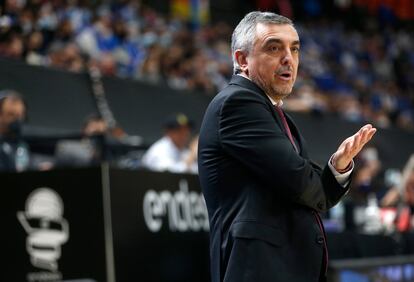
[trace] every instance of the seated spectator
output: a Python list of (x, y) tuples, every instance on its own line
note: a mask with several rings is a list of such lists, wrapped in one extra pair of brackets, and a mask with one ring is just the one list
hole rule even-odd
[(56, 164), (57, 167), (82, 167), (97, 164), (102, 160), (103, 149), (102, 151), (103, 136), (107, 131), (107, 124), (102, 118), (96, 115), (91, 115), (86, 120), (82, 129), (82, 136), (81, 140), (60, 140), (56, 146), (55, 152)]
[(168, 171), (178, 173), (182, 173), (186, 172), (193, 173), (197, 173), (197, 163), (196, 163), (198, 139), (197, 138), (193, 139), (189, 146), (187, 147), (191, 134), (192, 123), (185, 114), (179, 113), (168, 118), (164, 124), (164, 136), (153, 144), (144, 155), (142, 159), (142, 165), (150, 170), (159, 171)]
[(357, 160), (354, 172), (354, 177), (349, 194), (355, 204), (363, 206), (367, 205), (369, 196), (371, 195), (375, 195), (377, 199), (382, 198), (384, 187), (382, 165), (381, 161), (379, 157), (378, 151), (375, 147), (371, 145), (364, 148), (357, 157)]
[[(404, 202), (407, 207), (407, 212), (411, 215), (408, 218), (405, 231), (406, 230), (413, 230), (414, 228), (414, 156), (412, 156), (406, 166), (403, 173), (403, 194)], [(403, 227), (405, 226), (400, 226)]]
[(385, 207), (397, 207), (397, 213), (396, 224), (399, 231), (407, 231), (414, 230), (414, 153), (407, 162), (402, 172), (401, 178), (399, 182), (393, 187), (389, 190), (382, 200), (381, 205)]
[(326, 112), (328, 107), (327, 102), (325, 97), (319, 93), (317, 91), (312, 85), (308, 84), (303, 84), (295, 91), (295, 95), (291, 95), (284, 101), (284, 105), (285, 109), (291, 111), (307, 113), (322, 113)]
[(26, 105), (21, 95), (15, 91), (11, 90), (7, 90), (0, 92), (0, 171), (18, 172), (23, 171), (29, 168), (30, 160), (28, 145), (23, 139), (21, 133), (22, 125), (26, 117)]

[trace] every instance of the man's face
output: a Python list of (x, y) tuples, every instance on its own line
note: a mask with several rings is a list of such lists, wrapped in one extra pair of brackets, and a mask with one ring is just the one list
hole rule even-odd
[(176, 146), (180, 149), (184, 149), (186, 146), (191, 136), (191, 131), (190, 127), (186, 126), (182, 126), (177, 128), (176, 128), (169, 131), (169, 135), (172, 140)]
[(89, 136), (103, 134), (107, 131), (107, 123), (102, 120), (95, 120), (97, 121), (92, 121), (88, 123), (84, 130), (84, 134), (87, 136)]
[(299, 62), (299, 37), (293, 26), (286, 24), (281, 25), (275, 24), (263, 24), (259, 23), (256, 27), (256, 38), (254, 42), (253, 49), (247, 54), (246, 61), (246, 68), (245, 73), (250, 79), (261, 87), (267, 94), (276, 100), (280, 100), (290, 94), (296, 79)]
[(9, 99), (6, 98), (0, 111), (0, 132), (7, 133), (7, 129), (10, 124), (16, 121), (20, 120), (20, 121), (24, 119), (25, 115), (25, 107), (23, 102), (19, 100)]

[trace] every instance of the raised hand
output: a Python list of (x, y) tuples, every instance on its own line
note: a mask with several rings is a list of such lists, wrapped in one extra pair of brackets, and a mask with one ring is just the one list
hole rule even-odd
[(372, 138), (376, 131), (376, 129), (371, 124), (367, 124), (361, 128), (358, 132), (344, 140), (337, 150), (334, 154), (332, 160), (332, 164), (335, 169), (339, 172), (346, 170), (349, 166), (353, 158), (359, 153), (366, 143), (368, 143)]

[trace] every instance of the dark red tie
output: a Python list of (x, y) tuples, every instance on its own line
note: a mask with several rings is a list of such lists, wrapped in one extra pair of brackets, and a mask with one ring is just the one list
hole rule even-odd
[(279, 106), (275, 106), (275, 108), (278, 114), (282, 121), (283, 125), (285, 129), (285, 132), (293, 146), (295, 150), (295, 151), (299, 153), (299, 151), (295, 143), (289, 127), (285, 116), (282, 110)]

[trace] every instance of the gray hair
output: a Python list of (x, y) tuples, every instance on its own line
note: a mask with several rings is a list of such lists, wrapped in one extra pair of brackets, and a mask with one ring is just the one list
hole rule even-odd
[(235, 56), (235, 50), (241, 50), (248, 53), (252, 50), (253, 46), (256, 36), (256, 27), (258, 23), (283, 25), (286, 24), (293, 26), (293, 22), (289, 19), (283, 16), (269, 12), (265, 12), (255, 11), (247, 14), (240, 22), (236, 27), (232, 35), (231, 48), (233, 64), (233, 68), (234, 74), (240, 73), (241, 71), (240, 67), (237, 62)]

